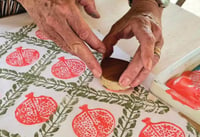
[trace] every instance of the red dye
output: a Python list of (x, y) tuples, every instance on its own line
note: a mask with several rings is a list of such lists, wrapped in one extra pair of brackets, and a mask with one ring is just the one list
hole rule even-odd
[(36, 36), (40, 39), (45, 40), (49, 40), (49, 38), (43, 34), (44, 33), (39, 30), (38, 29), (35, 33)]
[(38, 60), (40, 55), (39, 56), (39, 52), (37, 50), (33, 49), (22, 49), (22, 47), (19, 47), (15, 49), (17, 50), (13, 52), (7, 56), (6, 60), (7, 64), (12, 65), (10, 66), (20, 67), (27, 66), (32, 64)]
[(145, 123), (146, 123), (146, 125), (142, 130), (140, 133), (139, 137), (185, 137), (185, 135), (182, 129), (176, 125), (172, 123), (166, 122), (164, 122), (152, 123), (150, 118), (147, 118), (142, 121)]
[(166, 84), (170, 89), (166, 91), (166, 92), (172, 96), (172, 98), (182, 103), (183, 104), (188, 106), (194, 109), (200, 109), (200, 71), (187, 71), (183, 73), (182, 72), (181, 76), (170, 79)]
[(52, 67), (51, 71), (54, 76), (61, 79), (66, 79), (73, 78), (79, 76), (84, 72), (86, 68), (85, 64), (81, 60), (75, 59), (65, 59), (64, 57), (60, 57), (58, 62), (52, 66)]
[(113, 115), (107, 110), (99, 108), (93, 109), (88, 109), (88, 105), (84, 105), (79, 108), (82, 109), (82, 112), (75, 117), (72, 123), (72, 126), (75, 133), (78, 137), (106, 137), (113, 132), (113, 131), (115, 124), (115, 120)]
[(33, 93), (31, 93), (25, 96), (28, 98), (20, 104), (16, 109), (15, 114), (16, 119), (21, 123), (27, 125), (31, 125), (40, 123), (44, 122), (48, 120), (50, 116), (51, 115), (55, 112), (57, 108), (57, 104), (54, 100), (53, 98), (45, 96), (34, 97)]

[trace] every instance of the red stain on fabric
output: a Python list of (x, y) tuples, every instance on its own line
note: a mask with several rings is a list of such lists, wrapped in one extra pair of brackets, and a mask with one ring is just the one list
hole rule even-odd
[(172, 96), (172, 98), (182, 103), (183, 104), (188, 106), (194, 109), (200, 110), (200, 71), (185, 71), (185, 72), (180, 75), (180, 76), (172, 78), (168, 81), (167, 82), (166, 84), (170, 89), (166, 91), (166, 92)]
[(68, 79), (80, 76), (85, 70), (86, 68), (86, 66), (83, 61), (76, 59), (65, 59), (64, 57), (60, 57), (58, 62), (52, 66), (52, 67), (51, 71), (54, 76), (61, 79)]
[(10, 66), (20, 67), (27, 66), (32, 64), (38, 60), (40, 56), (39, 52), (37, 50), (33, 49), (24, 49), (21, 47), (16, 48), (16, 51), (13, 52), (7, 56), (6, 60), (7, 64), (12, 65)]
[(57, 103), (56, 102), (53, 98), (46, 96), (44, 96), (34, 97), (33, 93), (31, 93), (25, 96), (28, 98), (20, 104), (16, 109), (15, 114), (16, 119), (21, 123), (27, 125), (32, 125), (44, 122), (46, 122), (52, 114), (56, 111), (57, 107)]
[(46, 40), (51, 40), (46, 36), (45, 35), (41, 30), (37, 30), (35, 33), (35, 34), (39, 39)]
[(79, 108), (83, 111), (79, 114), (73, 119), (72, 126), (75, 133), (78, 137), (106, 137), (112, 133), (115, 126), (115, 121), (114, 117), (108, 110), (100, 108), (90, 109), (88, 109), (88, 105), (84, 105)]
[(185, 137), (185, 135), (182, 129), (178, 126), (172, 123), (168, 122), (164, 122), (152, 123), (150, 118), (147, 118), (143, 120), (142, 121), (147, 124), (146, 125), (142, 130), (140, 133), (139, 137)]

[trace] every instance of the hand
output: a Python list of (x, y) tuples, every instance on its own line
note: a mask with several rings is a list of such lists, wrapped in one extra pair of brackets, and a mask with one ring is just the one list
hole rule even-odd
[(136, 37), (140, 44), (132, 60), (126, 69), (120, 77), (119, 82), (120, 85), (125, 86), (129, 86), (134, 87), (140, 84), (148, 75), (155, 65), (159, 60), (160, 56), (158, 54), (154, 54), (154, 50), (157, 49), (161, 49), (163, 44), (163, 40), (161, 28), (161, 19), (162, 9), (158, 7), (157, 3), (153, 0), (134, 0), (134, 4), (133, 2), (132, 7), (128, 12), (128, 13), (117, 22), (112, 27), (110, 31), (104, 39), (103, 41), (107, 49), (106, 54), (105, 52), (104, 57), (107, 57), (111, 55), (113, 51), (113, 47), (117, 42), (119, 40), (123, 38), (128, 39), (134, 36)]
[(100, 16), (96, 9), (95, 5), (94, 0), (38, 0), (18, 0), (24, 7), (37, 24), (39, 28), (45, 35), (56, 43), (60, 47), (65, 51), (77, 56), (83, 60), (96, 77), (100, 77), (102, 72), (101, 68), (98, 62), (89, 49), (84, 43), (85, 42), (92, 48), (102, 53), (106, 52), (105, 51), (105, 47), (103, 43), (99, 40), (91, 30), (82, 17), (79, 10), (78, 5), (79, 4), (84, 7), (85, 11), (90, 15), (95, 18), (99, 18)]

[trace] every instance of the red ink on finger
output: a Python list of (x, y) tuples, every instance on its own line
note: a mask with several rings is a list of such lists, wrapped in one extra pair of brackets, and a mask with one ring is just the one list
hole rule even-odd
[(143, 120), (142, 121), (147, 124), (146, 125), (142, 130), (140, 133), (139, 137), (185, 137), (184, 131), (178, 126), (172, 123), (168, 122), (164, 122), (152, 123), (150, 118), (147, 118)]
[(35, 33), (35, 34), (39, 39), (46, 40), (51, 40), (46, 36), (45, 36), (43, 32), (40, 31), (42, 30), (37, 30)]
[(200, 71), (187, 71), (183, 73), (180, 76), (170, 79), (166, 84), (170, 89), (166, 91), (167, 93), (171, 95), (173, 99), (178, 101), (185, 105), (186, 105), (194, 109), (199, 110), (200, 108)]
[(86, 65), (81, 60), (75, 59), (65, 59), (64, 57), (60, 57), (58, 62), (52, 66), (52, 67), (51, 71), (54, 76), (61, 79), (68, 79), (80, 76), (85, 70), (86, 69)]
[(27, 66), (32, 64), (38, 60), (40, 55), (38, 51), (34, 49), (24, 49), (21, 47), (16, 48), (16, 51), (13, 52), (7, 56), (6, 60), (7, 64), (12, 65), (10, 66), (20, 67)]
[(79, 114), (73, 119), (72, 126), (75, 133), (78, 137), (106, 137), (112, 133), (115, 126), (115, 121), (114, 117), (108, 110), (100, 108), (90, 109), (88, 109), (88, 105), (84, 105), (79, 108), (82, 109), (82, 112)]
[(20, 104), (16, 109), (15, 114), (16, 119), (21, 123), (27, 125), (31, 125), (40, 123), (45, 122), (50, 119), (48, 118), (55, 112), (57, 108), (57, 104), (55, 100), (53, 98), (45, 96), (34, 97), (33, 93), (31, 93), (25, 96), (28, 98)]

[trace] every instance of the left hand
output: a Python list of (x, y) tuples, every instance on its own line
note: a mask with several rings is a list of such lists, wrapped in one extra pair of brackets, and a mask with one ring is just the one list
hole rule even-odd
[(120, 77), (119, 82), (120, 85), (125, 86), (129, 86), (133, 87), (138, 86), (141, 82), (145, 80), (145, 79), (159, 60), (160, 56), (159, 55), (154, 53), (155, 49), (161, 49), (163, 45), (163, 40), (161, 26), (161, 22), (162, 8), (158, 7), (157, 3), (153, 0), (134, 0), (132, 7), (125, 16), (124, 16), (117, 22), (113, 25), (110, 31), (104, 39), (103, 41), (107, 49), (106, 53), (105, 53), (104, 57), (107, 57), (111, 55), (113, 51), (113, 47), (120, 39), (125, 38), (123, 39), (128, 39), (134, 36), (135, 36), (138, 41), (139, 41), (140, 45), (135, 54), (132, 60), (126, 69)]

